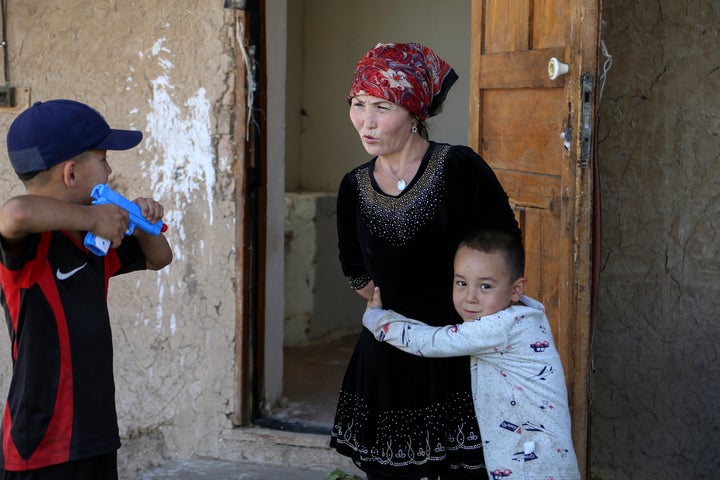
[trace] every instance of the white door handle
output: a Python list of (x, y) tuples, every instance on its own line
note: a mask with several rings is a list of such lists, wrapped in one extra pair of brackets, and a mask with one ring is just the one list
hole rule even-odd
[(550, 80), (555, 80), (562, 75), (566, 74), (570, 70), (567, 64), (560, 62), (557, 58), (553, 57), (549, 61), (547, 69)]

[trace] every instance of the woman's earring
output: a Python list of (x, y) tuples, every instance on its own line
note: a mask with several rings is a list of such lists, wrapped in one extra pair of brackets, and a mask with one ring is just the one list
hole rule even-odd
[(411, 131), (413, 133), (417, 133), (418, 131), (417, 122), (415, 122), (412, 124)]

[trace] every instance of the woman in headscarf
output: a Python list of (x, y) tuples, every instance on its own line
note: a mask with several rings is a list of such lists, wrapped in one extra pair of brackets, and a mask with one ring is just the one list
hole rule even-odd
[[(348, 97), (351, 120), (371, 160), (346, 174), (339, 187), (337, 209), (339, 260), (351, 287), (368, 299), (375, 285), (382, 289), (384, 307), (434, 325), (442, 318), (445, 324), (461, 323), (451, 304), (453, 255), (464, 232), (482, 226), (501, 227), (521, 236), (506, 194), (492, 170), (473, 149), (429, 141), (425, 119), (438, 113), (447, 92), (458, 77), (452, 68), (430, 49), (416, 43), (396, 44), (378, 44), (358, 62)], [(411, 356), (375, 340), (371, 333), (363, 329), (347, 369), (339, 397), (330, 445), (349, 458), (373, 480), (436, 478), (449, 479), (486, 478), (480, 435), (475, 417), (467, 357), (434, 359)]]

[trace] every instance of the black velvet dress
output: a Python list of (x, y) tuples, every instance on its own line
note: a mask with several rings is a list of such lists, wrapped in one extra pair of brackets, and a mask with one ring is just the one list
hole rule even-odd
[[(380, 190), (372, 175), (375, 159), (349, 172), (342, 180), (338, 195), (337, 215), (340, 258), (343, 271), (353, 289), (363, 288), (371, 279), (381, 288), (383, 307), (436, 326), (460, 322), (451, 302), (453, 257), (461, 237), (467, 230), (484, 225), (505, 227), (520, 235), (508, 198), (490, 167), (469, 147), (431, 143), (416, 176), (398, 196), (390, 196)], [(486, 478), (479, 430), (475, 418), (472, 400), (468, 357), (433, 359), (409, 355), (376, 339), (363, 328), (343, 380), (331, 436), (331, 446), (354, 461), (362, 471), (378, 475), (417, 477), (455, 471), (477, 472), (477, 478)]]

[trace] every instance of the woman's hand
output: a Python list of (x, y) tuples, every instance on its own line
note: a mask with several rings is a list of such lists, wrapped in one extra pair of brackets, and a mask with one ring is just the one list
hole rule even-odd
[(374, 287), (372, 294), (368, 300), (366, 309), (373, 308), (373, 307), (382, 308), (382, 303), (381, 298), (380, 291), (379, 287)]
[(373, 281), (371, 280), (370, 282), (360, 289), (355, 290), (357, 294), (358, 294), (366, 300), (370, 300), (372, 298), (373, 294), (373, 290), (375, 286)]

